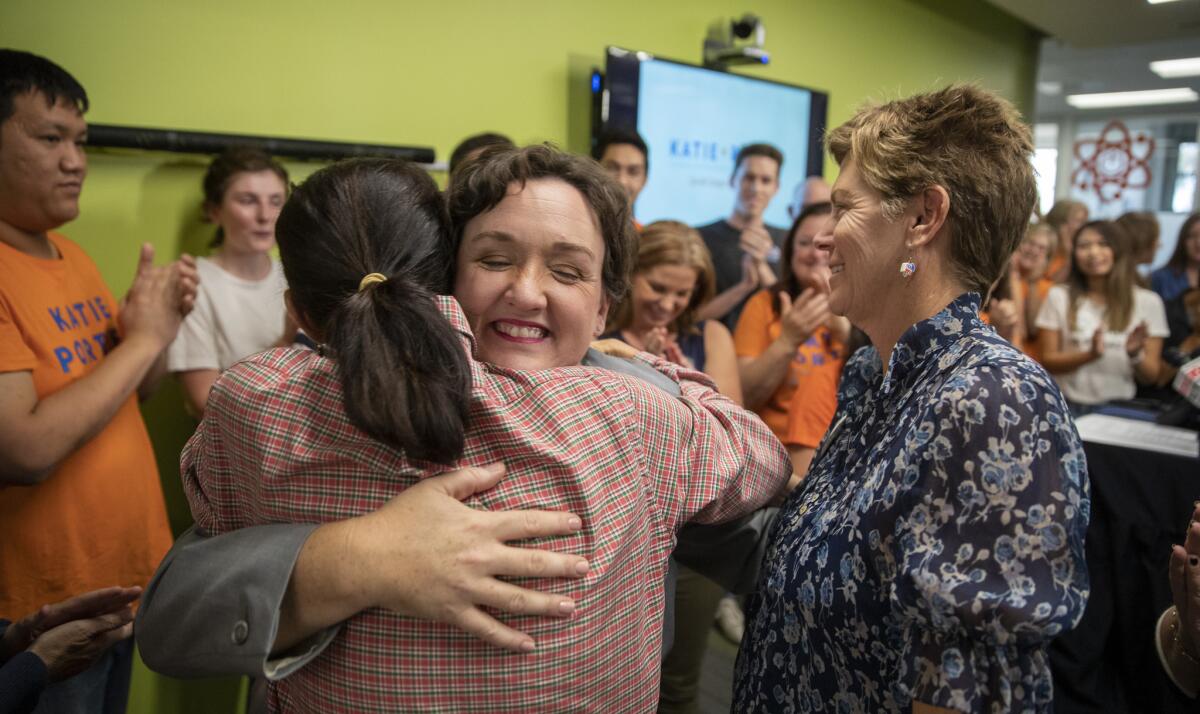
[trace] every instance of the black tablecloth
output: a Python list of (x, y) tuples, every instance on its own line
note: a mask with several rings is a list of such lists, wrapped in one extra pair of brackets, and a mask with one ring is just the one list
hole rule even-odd
[(1083, 617), (1077, 628), (1056, 640), (1051, 648), (1056, 714), (1107, 712), (1158, 714), (1200, 711), (1200, 703), (1184, 696), (1170, 681), (1159, 663), (1154, 644), (1154, 627), (1160, 613), (1172, 603), (1166, 569), (1172, 544), (1181, 542), (1195, 500), (1200, 499), (1200, 460), (1085, 442), (1091, 486), (1092, 512), (1085, 546), (1092, 591)]

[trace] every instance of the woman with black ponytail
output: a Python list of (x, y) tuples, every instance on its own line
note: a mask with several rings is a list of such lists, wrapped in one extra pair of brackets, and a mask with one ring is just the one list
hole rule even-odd
[(433, 297), (445, 291), (451, 266), (441, 194), (426, 174), (415, 165), (395, 161), (369, 160), (338, 164), (311, 177), (280, 215), (277, 228), (281, 256), (289, 286), (287, 301), (299, 324), (316, 340), (336, 368), (349, 421), (373, 438), (423, 460), (448, 464), (461, 456), (471, 383), (469, 366), (458, 335), (440, 313)]
[[(417, 167), (388, 160), (352, 160), (323, 169), (294, 191), (276, 227), (295, 321), (322, 344), (321, 351), (281, 348), (243, 361), (223, 374), (214, 387), (204, 420), (182, 455), (185, 487), (198, 527), (213, 535), (269, 523), (361, 522), (346, 537), (365, 539), (372, 515), (399, 493), (448, 468), (505, 463), (509, 477), (466, 502), (480, 510), (568, 510), (579, 515), (574, 534), (540, 545), (586, 558), (577, 580), (547, 566), (538, 576), (504, 581), (472, 616), (477, 629), (527, 631), (517, 654), (484, 642), (444, 622), (467, 628), (467, 618), (428, 622), (396, 609), (388, 594), (398, 587), (418, 590), (425, 582), (380, 583), (379, 565), (346, 557), (316, 567), (346, 622), (326, 650), (302, 668), (271, 684), (272, 711), (653, 711), (657, 702), (665, 569), (676, 531), (687, 521), (718, 522), (752, 511), (776, 493), (790, 474), (787, 455), (762, 422), (715, 392), (706, 377), (644, 354), (637, 356), (679, 384), (678, 398), (626, 376), (578, 366), (591, 334), (602, 327), (608, 299), (626, 284), (628, 206), (619, 188), (592, 161), (535, 146), (493, 158), (495, 170), (462, 178), (475, 194), (458, 197), (455, 235), (448, 235), (444, 209), (433, 182)], [(306, 575), (299, 564), (278, 618), (277, 651), (295, 642)], [(531, 591), (553, 591), (559, 598), (559, 619), (506, 615)], [(496, 557), (529, 558), (529, 551), (503, 549), (446, 562), (445, 569), (466, 571)], [(453, 274), (456, 298), (439, 296)]]

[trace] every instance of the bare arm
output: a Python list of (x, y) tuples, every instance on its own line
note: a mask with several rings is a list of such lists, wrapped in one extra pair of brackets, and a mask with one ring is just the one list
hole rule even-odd
[[(1067, 351), (1062, 349), (1062, 335), (1059, 330), (1041, 329), (1039, 333), (1039, 342), (1042, 353), (1042, 363), (1048, 372), (1055, 374), (1069, 373), (1101, 357), (1103, 353), (1101, 345), (1097, 344), (1098, 340), (1094, 338), (1092, 349), (1088, 351)], [(1102, 333), (1100, 339), (1102, 345)]]
[(1038, 294), (1037, 281), (1031, 281), (1028, 285), (1027, 295), (1024, 305), (1024, 311), (1026, 335), (1028, 339), (1032, 340), (1036, 339), (1039, 331), (1036, 325), (1037, 316), (1040, 312), (1043, 301)]
[(1156, 647), (1161, 663), (1174, 683), (1189, 697), (1195, 698), (1200, 690), (1200, 523), (1200, 505), (1194, 508), (1186, 531), (1184, 545), (1172, 547), (1168, 571), (1173, 604), (1160, 618), (1156, 631)]
[(199, 369), (180, 372), (177, 375), (183, 387), (188, 406), (192, 413), (198, 418), (202, 417), (212, 387), (220, 373), (217, 369)]
[(721, 319), (757, 289), (757, 280), (751, 282), (743, 281), (721, 293), (705, 304), (697, 312), (697, 320)]
[(163, 350), (152, 364), (138, 385), (137, 392), (139, 401), (145, 401), (152, 397), (163, 377), (167, 374), (166, 355), (166, 350)]
[(743, 403), (743, 398), (736, 355), (732, 337), (728, 329), (717, 320), (707, 320), (704, 326), (705, 356), (705, 373), (709, 375), (717, 386), (719, 392), (740, 405)]
[[(199, 282), (199, 278), (194, 257), (185, 253), (179, 260), (167, 267), (174, 275), (178, 301), (178, 307), (181, 318), (186, 317), (192, 310), (195, 304)], [(166, 350), (163, 350), (156, 361), (147, 372), (138, 386), (138, 401), (146, 401), (152, 396), (168, 371)]]
[[(797, 350), (819, 327), (829, 321), (831, 316), (827, 296), (811, 288), (807, 288), (794, 301), (784, 292), (779, 293), (780, 302), (781, 328), (780, 334), (761, 355), (751, 358), (741, 357), (739, 371), (747, 409), (756, 409), (766, 402), (780, 385)], [(844, 325), (848, 332), (849, 322)]]
[(789, 445), (788, 449), (793, 467), (794, 476), (797, 477), (797, 482), (802, 481), (806, 475), (812, 460), (815, 454), (815, 449), (809, 447), (794, 445)]
[(742, 279), (739, 283), (720, 293), (697, 310), (696, 317), (697, 321), (715, 319), (721, 319), (756, 290), (758, 286), (758, 271), (752, 256), (744, 255), (742, 263)]
[(0, 373), (0, 483), (35, 484), (44, 480), (58, 464), (101, 430), (142, 382), (166, 346), (173, 339), (181, 320), (180, 272), (172, 267), (153, 267), (153, 250), (147, 244), (142, 250), (136, 276), (119, 317), (125, 336), (91, 372), (55, 393), (38, 399), (30, 371)]
[(483, 468), (469, 468), (427, 479), (397, 496), (375, 513), (318, 527), (303, 545), (282, 603), (274, 651), (281, 652), (313, 634), (370, 607), (382, 607), (414, 617), (448, 623), (496, 645), (515, 651), (531, 651), (536, 644), (526, 635), (504, 625), (481, 609), (480, 605), (511, 613), (566, 617), (574, 611), (575, 603), (570, 598), (533, 591), (499, 580), (496, 575), (519, 577), (581, 577), (588, 572), (588, 562), (579, 556), (505, 546), (504, 541), (568, 534), (583, 527), (578, 517), (566, 512), (477, 512), (459, 501), (496, 484), (504, 472), (500, 464)]
[(1162, 354), (1163, 338), (1147, 337), (1144, 342), (1141, 360), (1134, 365), (1136, 379), (1140, 384), (1156, 384), (1163, 370)]
[(59, 463), (102, 430), (137, 387), (163, 348), (163, 343), (148, 336), (132, 335), (105, 357), (93, 372), (57, 392), (38, 400), (30, 371), (0, 373), (0, 483), (30, 485), (42, 482)]
[(796, 348), (781, 337), (770, 344), (765, 352), (754, 358), (739, 357), (739, 372), (743, 389), (744, 405), (749, 409), (758, 409), (775, 392), (787, 373), (788, 366), (794, 357)]

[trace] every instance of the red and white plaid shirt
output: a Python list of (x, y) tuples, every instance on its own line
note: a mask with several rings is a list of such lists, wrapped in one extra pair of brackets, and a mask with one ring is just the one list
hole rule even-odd
[[(749, 512), (777, 493), (792, 471), (786, 452), (762, 421), (715, 392), (706, 376), (659, 361), (652, 364), (681, 383), (679, 398), (629, 377), (584, 366), (522, 373), (472, 361), (473, 391), (463, 466), (503, 461), (509, 474), (496, 487), (469, 500), (471, 507), (493, 510), (528, 509), (569, 510), (581, 516), (584, 528), (575, 535), (548, 540), (543, 546), (587, 557), (592, 570), (581, 580), (528, 579), (521, 585), (574, 597), (578, 609), (570, 620), (499, 615), (506, 623), (530, 634), (539, 644), (534, 654), (514, 654), (484, 643), (447, 625), (417, 620), (377, 608), (352, 617), (328, 649), (300, 671), (274, 684), (272, 705), (288, 712), (567, 712), (652, 712), (657, 704), (666, 563), (679, 526), (690, 520), (718, 522)], [(372, 440), (347, 420), (334, 362), (308, 350), (280, 349), (260, 354), (225, 371), (210, 393), (203, 422), (182, 453), (183, 482), (198, 526), (215, 534), (258, 524), (330, 522), (371, 512), (417, 480), (447, 469), (407, 460), (403, 453)], [(453, 298), (439, 298), (444, 315), (474, 348), (466, 319)]]

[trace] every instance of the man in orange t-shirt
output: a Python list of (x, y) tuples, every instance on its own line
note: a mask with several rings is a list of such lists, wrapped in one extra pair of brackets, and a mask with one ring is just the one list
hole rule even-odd
[[(165, 267), (153, 267), (153, 250), (144, 246), (134, 282), (123, 304), (117, 303), (91, 260), (78, 246), (52, 230), (75, 218), (86, 169), (86, 93), (74, 78), (49, 60), (24, 52), (0, 49), (0, 618), (15, 620), (46, 604), (109, 585), (144, 585), (172, 542), (155, 461), (134, 394), (161, 376), (161, 354), (171, 342), (195, 294), (195, 274), (190, 259)], [(101, 711), (105, 700), (125, 702), (131, 658), (130, 640), (114, 648), (89, 671), (45, 691), (40, 704), (55, 711)], [(28, 643), (4, 641), (5, 649), (21, 651)]]

